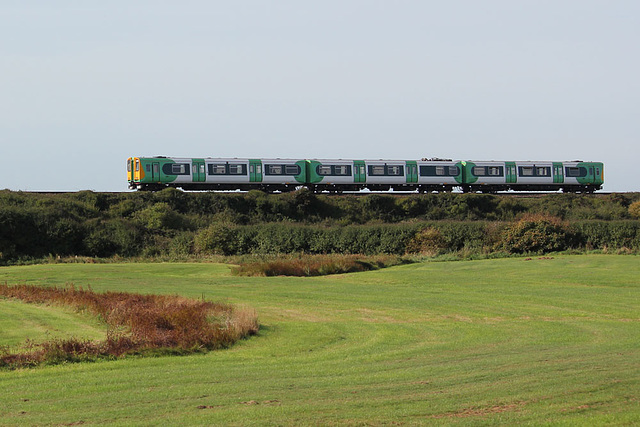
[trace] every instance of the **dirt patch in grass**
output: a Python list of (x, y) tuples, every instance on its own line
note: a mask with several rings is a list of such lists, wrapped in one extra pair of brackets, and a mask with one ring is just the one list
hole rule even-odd
[(485, 407), (476, 407), (466, 408), (459, 411), (433, 415), (431, 418), (458, 418), (475, 417), (506, 412), (519, 410), (526, 403), (522, 402), (517, 402), (515, 403)]
[(99, 358), (115, 358), (130, 354), (184, 354), (228, 347), (238, 340), (258, 331), (257, 315), (253, 309), (238, 309), (230, 305), (190, 299), (173, 295), (147, 295), (119, 292), (98, 293), (71, 285), (64, 288), (0, 284), (0, 297), (13, 298), (27, 303), (42, 304), (57, 304), (72, 307), (80, 311), (85, 311), (97, 316), (108, 325), (107, 336), (104, 341), (81, 340), (74, 338), (53, 340), (41, 343), (34, 343), (28, 340), (17, 352), (7, 348), (0, 348), (0, 367), (13, 368), (33, 366), (45, 363), (50, 364), (88, 360)]

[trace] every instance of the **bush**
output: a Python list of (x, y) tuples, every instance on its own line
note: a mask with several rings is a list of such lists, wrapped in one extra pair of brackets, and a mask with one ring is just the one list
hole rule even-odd
[(416, 253), (433, 256), (438, 254), (443, 249), (447, 246), (444, 238), (439, 230), (432, 227), (427, 227), (416, 233), (412, 239), (408, 242), (406, 250), (409, 253)]
[(237, 232), (235, 227), (229, 224), (219, 223), (215, 223), (196, 234), (194, 242), (194, 248), (196, 252), (206, 254), (229, 255), (233, 255), (238, 253), (237, 239), (236, 238)]
[(183, 232), (178, 234), (173, 238), (169, 244), (169, 254), (176, 256), (185, 256), (194, 253), (194, 232)]
[(569, 240), (567, 225), (556, 217), (540, 214), (526, 214), (518, 221), (506, 227), (503, 233), (502, 248), (508, 252), (515, 253), (544, 253), (563, 250), (567, 249)]
[(186, 222), (180, 214), (176, 212), (165, 202), (161, 202), (155, 204), (148, 208), (138, 212), (136, 217), (140, 223), (146, 228), (153, 230), (180, 229), (185, 228)]
[(640, 201), (636, 201), (630, 205), (628, 209), (629, 213), (633, 218), (637, 218), (640, 219)]
[(132, 221), (124, 219), (112, 219), (107, 221), (93, 220), (85, 223), (85, 237), (83, 241), (84, 248), (77, 251), (90, 256), (105, 257), (113, 256), (117, 254), (123, 256), (132, 256), (139, 255), (143, 247), (148, 245), (144, 238), (148, 238), (140, 227)]

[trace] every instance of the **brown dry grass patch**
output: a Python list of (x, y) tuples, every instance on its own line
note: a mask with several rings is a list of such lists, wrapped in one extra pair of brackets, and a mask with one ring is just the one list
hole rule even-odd
[(410, 261), (399, 256), (387, 255), (371, 256), (330, 254), (332, 255), (283, 255), (276, 259), (253, 261), (241, 261), (239, 266), (232, 268), (232, 274), (240, 276), (295, 276), (300, 277), (339, 274), (375, 270), (392, 266), (409, 263)]
[(64, 288), (0, 284), (0, 296), (17, 299), (27, 303), (64, 305), (98, 316), (108, 327), (106, 340), (102, 341), (81, 340), (74, 338), (54, 340), (36, 344), (28, 340), (22, 351), (12, 352), (7, 348), (0, 349), (0, 367), (13, 368), (33, 366), (44, 363), (54, 364), (69, 361), (73, 362), (98, 358), (115, 358), (130, 354), (166, 353), (175, 354), (185, 354), (228, 347), (237, 341), (258, 331), (257, 315), (253, 309), (238, 309), (230, 305), (186, 298), (175, 295), (148, 295), (120, 292), (97, 293), (70, 285)]

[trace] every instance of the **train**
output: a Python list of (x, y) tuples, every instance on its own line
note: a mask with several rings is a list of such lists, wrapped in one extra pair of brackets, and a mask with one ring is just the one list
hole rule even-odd
[(127, 161), (127, 177), (130, 189), (155, 191), (170, 187), (179, 188), (186, 191), (247, 191), (255, 189), (267, 192), (288, 192), (304, 187), (316, 193), (326, 192), (331, 193), (356, 192), (363, 190), (376, 191), (423, 192), (448, 192), (452, 191), (493, 193), (509, 191), (591, 193), (603, 188), (604, 180), (604, 166), (603, 162), (580, 161), (479, 161), (426, 158), (415, 160), (299, 159), (265, 158), (260, 159), (240, 158), (191, 158), (156, 156), (152, 157), (130, 157)]

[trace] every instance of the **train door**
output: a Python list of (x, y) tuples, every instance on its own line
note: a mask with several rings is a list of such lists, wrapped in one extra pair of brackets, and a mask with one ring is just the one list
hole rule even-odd
[(365, 183), (366, 181), (366, 173), (365, 162), (362, 160), (354, 160), (354, 183)]
[(141, 182), (144, 175), (144, 174), (141, 167), (141, 162), (139, 158), (135, 158), (134, 161), (134, 173), (133, 171), (134, 177), (134, 181), (137, 182)]
[(192, 182), (206, 182), (206, 172), (204, 159), (192, 159)]
[(505, 162), (505, 173), (506, 183), (517, 183), (517, 171), (515, 162)]
[(407, 161), (406, 164), (406, 182), (409, 183), (417, 183), (418, 181), (418, 175), (417, 162), (415, 161)]
[(553, 183), (558, 184), (564, 183), (564, 179), (563, 164), (560, 162), (554, 162), (553, 165)]
[(152, 173), (152, 181), (155, 182), (159, 182), (161, 181), (160, 176), (160, 171), (159, 162), (153, 162), (151, 171)]
[(250, 182), (262, 182), (263, 179), (262, 164), (261, 160), (249, 160), (249, 170)]
[(133, 160), (132, 158), (128, 158), (127, 163), (127, 178), (128, 182), (133, 182)]
[(603, 176), (604, 171), (603, 170), (604, 165), (601, 163), (594, 163), (595, 171), (594, 179), (593, 183), (597, 185), (601, 185), (604, 183)]
[(594, 165), (590, 163), (591, 164), (587, 164), (587, 171), (588, 171), (587, 175), (587, 179), (589, 183), (593, 183), (595, 179), (594, 166)]

